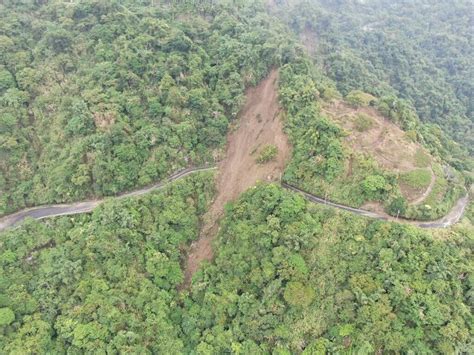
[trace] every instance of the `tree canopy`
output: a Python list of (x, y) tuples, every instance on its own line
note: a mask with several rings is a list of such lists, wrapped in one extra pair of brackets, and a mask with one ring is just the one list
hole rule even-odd
[[(354, 207), (376, 202), (393, 216), (428, 220), (444, 215), (472, 181), (472, 50), (469, 31), (472, 16), (469, 1), (316, 0), (312, 1), (208, 1), (180, 2), (148, 0), (76, 1), (2, 1), (0, 8), (0, 215), (35, 205), (114, 195), (162, 179), (179, 168), (215, 162), (224, 148), (228, 129), (242, 107), (246, 88), (257, 84), (271, 70), (278, 68), (280, 115), (293, 149), (282, 180), (325, 198)], [(185, 354), (438, 354), (473, 353), (473, 268), (474, 204), (468, 204), (462, 221), (448, 229), (424, 230), (411, 225), (374, 220), (314, 204), (274, 183), (258, 183), (225, 207), (213, 245), (215, 258), (200, 265), (188, 289), (183, 289), (187, 253), (197, 239), (215, 189), (213, 173), (202, 171), (139, 197), (109, 198), (91, 213), (32, 220), (0, 233), (0, 350), (8, 354), (156, 353)], [(404, 173), (382, 168), (373, 156), (352, 151), (343, 143), (348, 132), (322, 109), (334, 99), (356, 109), (374, 110), (396, 126), (406, 139), (417, 143), (415, 171)], [(412, 188), (430, 188), (422, 204), (410, 204), (401, 194), (400, 181)], [(256, 159), (262, 167), (276, 155), (276, 146), (266, 145)], [(374, 122), (360, 111), (355, 125), (358, 133), (365, 134)]]

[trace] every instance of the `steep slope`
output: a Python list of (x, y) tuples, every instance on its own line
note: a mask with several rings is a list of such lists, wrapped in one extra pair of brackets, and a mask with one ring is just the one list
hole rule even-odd
[(278, 64), (281, 38), (277, 24), (259, 10), (259, 19), (244, 15), (246, 11), (257, 11), (240, 9), (246, 25), (240, 25), (234, 10), (215, 4), (215, 16), (204, 16), (180, 4), (169, 5), (155, 2), (152, 6), (128, 0), (120, 3), (90, 1), (70, 3), (62, 2), (33, 2), (21, 5), (14, 2), (0, 2), (0, 215), (43, 204), (63, 203), (114, 195), (162, 180), (176, 170), (212, 161), (212, 152), (225, 144), (229, 119), (240, 109), (245, 88), (257, 84), (274, 64)]
[[(192, 276), (203, 260), (210, 260), (213, 254), (212, 249), (212, 240), (218, 229), (218, 221), (223, 213), (225, 204), (237, 198), (240, 194), (259, 181), (269, 181), (278, 180), (284, 169), (286, 160), (289, 156), (290, 148), (287, 138), (283, 131), (283, 126), (279, 118), (279, 110), (277, 92), (278, 71), (272, 70), (270, 74), (256, 87), (248, 90), (246, 94), (247, 101), (239, 116), (238, 125), (229, 135), (225, 159), (220, 162), (216, 185), (217, 193), (215, 199), (204, 217), (204, 223), (201, 230), (199, 239), (192, 244), (187, 259), (184, 287), (188, 286)], [(259, 164), (256, 160), (259, 152), (267, 145), (275, 145), (278, 151), (274, 160), (264, 164)]]
[[(409, 137), (409, 135), (388, 119), (382, 115), (374, 107), (354, 107), (342, 101), (337, 100), (324, 106), (322, 110), (332, 120), (344, 129), (346, 147), (355, 154), (359, 153), (366, 154), (372, 157), (382, 169), (395, 173), (399, 176), (398, 183), (403, 195), (410, 203), (419, 204), (426, 198), (433, 187), (436, 177), (430, 166), (434, 163), (434, 158), (418, 143)], [(414, 187), (404, 179), (405, 174), (420, 174), (426, 172), (428, 176), (426, 183), (421, 183)], [(348, 175), (352, 174), (350, 163), (347, 170)]]

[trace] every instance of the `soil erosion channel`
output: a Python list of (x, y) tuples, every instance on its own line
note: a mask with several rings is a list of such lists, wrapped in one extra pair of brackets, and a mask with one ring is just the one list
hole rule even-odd
[[(212, 244), (213, 237), (218, 233), (219, 220), (223, 213), (225, 204), (237, 198), (240, 194), (259, 181), (267, 181), (278, 180), (283, 172), (286, 160), (290, 155), (290, 146), (286, 136), (283, 131), (283, 125), (279, 118), (279, 111), (277, 89), (278, 72), (274, 69), (258, 86), (247, 90), (245, 105), (239, 114), (238, 127), (229, 133), (225, 158), (218, 164), (218, 173), (216, 179), (216, 196), (208, 211), (203, 218), (203, 223), (199, 237), (191, 246), (188, 254), (183, 287), (189, 286), (192, 276), (203, 260), (209, 260), (213, 257)], [(257, 164), (256, 159), (263, 148), (268, 145), (275, 145), (278, 150), (277, 156), (271, 161), (264, 164)]]

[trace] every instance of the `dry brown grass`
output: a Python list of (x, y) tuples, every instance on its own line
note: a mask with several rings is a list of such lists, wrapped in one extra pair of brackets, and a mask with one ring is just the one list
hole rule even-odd
[[(433, 158), (429, 154), (421, 145), (409, 139), (406, 133), (393, 123), (383, 116), (374, 107), (360, 107), (356, 108), (340, 100), (337, 100), (325, 105), (322, 110), (326, 115), (341, 126), (346, 131), (345, 143), (346, 147), (353, 151), (365, 153), (372, 157), (378, 164), (381, 168), (398, 174), (413, 171), (419, 167), (419, 157), (421, 153), (425, 156), (428, 161), (427, 166), (430, 166)], [(403, 194), (410, 201), (418, 201), (420, 197), (425, 195), (425, 192), (418, 189), (410, 189), (406, 186), (400, 186)], [(358, 119), (362, 114), (366, 117), (370, 117), (372, 121), (369, 127), (363, 130), (358, 129)]]

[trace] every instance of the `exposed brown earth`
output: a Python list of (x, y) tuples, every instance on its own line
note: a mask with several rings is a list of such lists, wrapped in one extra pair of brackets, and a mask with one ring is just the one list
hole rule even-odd
[[(378, 112), (375, 108), (369, 107), (360, 107), (356, 108), (342, 101), (337, 100), (323, 107), (322, 111), (341, 126), (347, 133), (345, 143), (351, 151), (361, 152), (369, 155), (374, 158), (381, 168), (397, 173), (409, 172), (418, 168), (416, 161), (416, 152), (422, 150), (428, 157), (429, 154), (421, 145), (409, 139), (405, 132)], [(402, 184), (400, 186), (402, 194), (412, 203), (416, 204), (422, 202), (429, 194), (435, 181), (435, 177), (433, 173), (430, 185), (425, 191), (417, 189), (410, 189)], [(355, 125), (356, 119), (358, 114), (363, 114), (370, 117), (373, 121), (371, 127), (361, 132), (356, 129)]]
[[(339, 124), (349, 133), (346, 139), (347, 144), (356, 151), (360, 151), (370, 153), (379, 164), (382, 167), (388, 170), (403, 172), (411, 171), (417, 167), (415, 163), (415, 155), (417, 150), (421, 148), (419, 144), (408, 139), (405, 132), (378, 112), (375, 108), (369, 107), (361, 107), (355, 108), (341, 101), (337, 101), (325, 107), (324, 111)], [(360, 133), (355, 127), (355, 121), (357, 114), (365, 114), (373, 119), (373, 126), (366, 130)]]
[[(188, 254), (185, 272), (185, 279), (182, 288), (189, 286), (193, 275), (203, 260), (211, 260), (213, 256), (212, 241), (218, 230), (219, 226), (218, 222), (223, 213), (225, 204), (230, 201), (235, 200), (240, 194), (260, 181), (268, 181), (279, 180), (284, 169), (286, 160), (290, 155), (291, 148), (286, 136), (283, 131), (283, 125), (279, 117), (279, 110), (277, 90), (278, 71), (272, 70), (270, 74), (256, 87), (248, 89), (246, 95), (247, 99), (244, 107), (239, 114), (238, 127), (229, 134), (225, 158), (219, 163), (216, 184), (217, 194), (207, 213), (203, 216), (203, 224), (199, 237), (191, 246)], [(274, 160), (264, 164), (257, 164), (256, 159), (260, 150), (267, 145), (276, 145), (278, 152)]]

